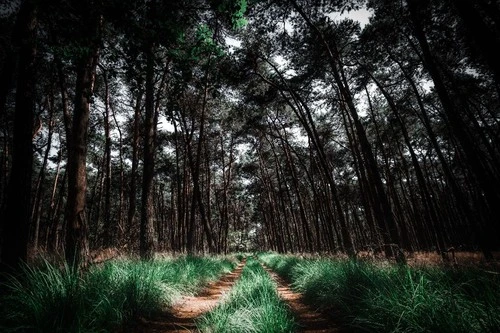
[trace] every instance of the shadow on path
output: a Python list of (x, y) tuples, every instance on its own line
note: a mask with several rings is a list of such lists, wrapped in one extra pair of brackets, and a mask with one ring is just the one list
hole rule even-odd
[(296, 292), (291, 289), (289, 284), (286, 281), (273, 271), (264, 265), (263, 266), (266, 270), (276, 282), (278, 286), (277, 290), (280, 296), (290, 307), (295, 317), (299, 328), (297, 332), (306, 333), (346, 333), (346, 329), (341, 329), (340, 325), (334, 321), (334, 318), (327, 317), (322, 313), (313, 309), (305, 303), (302, 294)]

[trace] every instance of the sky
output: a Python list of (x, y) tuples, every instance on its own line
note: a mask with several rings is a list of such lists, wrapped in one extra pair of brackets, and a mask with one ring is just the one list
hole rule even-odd
[[(363, 9), (357, 10), (347, 11), (343, 13), (339, 12), (334, 12), (328, 15), (332, 19), (336, 21), (339, 20), (339, 21), (348, 18), (352, 19), (359, 22), (362, 29), (363, 29), (365, 25), (369, 23), (369, 19), (374, 13), (365, 8), (361, 8)], [(241, 45), (241, 41), (235, 39), (230, 37), (226, 37), (226, 43), (230, 48), (230, 52), (235, 48), (239, 48)]]
[(341, 19), (349, 18), (359, 22), (361, 26), (363, 29), (365, 25), (369, 23), (369, 19), (372, 15), (374, 13), (370, 11), (365, 8), (363, 8), (364, 9), (350, 11), (348, 12), (341, 13), (339, 12), (335, 12), (329, 15), (328, 16), (334, 20), (343, 20)]

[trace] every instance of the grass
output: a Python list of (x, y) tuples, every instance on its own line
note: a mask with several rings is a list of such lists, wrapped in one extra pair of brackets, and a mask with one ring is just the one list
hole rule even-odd
[(215, 332), (222, 333), (226, 332), (237, 333), (251, 333), (264, 332), (268, 333), (291, 332), (295, 332), (295, 325), (293, 317), (288, 308), (280, 298), (277, 293), (276, 284), (269, 275), (262, 267), (256, 259), (249, 257), (241, 277), (233, 287), (228, 295), (226, 300), (214, 309), (203, 316), (198, 320), (197, 325), (201, 332)]
[(129, 320), (152, 314), (170, 305), (181, 295), (193, 294), (209, 281), (217, 279), (221, 275), (230, 271), (235, 267), (237, 259), (228, 257), (202, 257), (187, 256), (174, 259), (165, 259), (146, 262), (137, 260), (114, 260), (92, 268), (81, 276), (64, 266), (60, 268), (44, 260), (41, 265), (24, 267), (19, 278), (11, 277), (5, 286), (7, 291), (0, 301), (0, 332), (48, 332), (52, 333), (83, 332), (110, 332)]
[(476, 268), (457, 269), (437, 267), (419, 268), (392, 266), (378, 266), (373, 263), (359, 261), (324, 259), (302, 259), (292, 256), (269, 253), (260, 255), (260, 259), (290, 281), (295, 290), (303, 293), (307, 301), (312, 304), (321, 304), (323, 310), (335, 311), (350, 331), (373, 332), (497, 332), (500, 325), (500, 275), (482, 271)]

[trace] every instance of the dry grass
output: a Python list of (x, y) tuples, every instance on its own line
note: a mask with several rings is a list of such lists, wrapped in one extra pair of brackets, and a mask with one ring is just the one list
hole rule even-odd
[[(408, 265), (415, 267), (435, 267), (444, 266), (467, 267), (478, 267), (494, 271), (500, 273), (500, 252), (493, 252), (493, 261), (486, 261), (482, 253), (478, 251), (451, 251), (447, 253), (448, 260), (444, 261), (442, 255), (435, 251), (417, 251), (415, 252), (405, 252)], [(383, 252), (363, 251), (359, 251), (356, 256), (359, 260), (371, 262), (382, 266), (386, 266), (394, 263), (394, 260), (389, 260), (385, 257)], [(292, 255), (302, 259), (326, 259), (345, 260), (349, 258), (345, 253), (301, 253)]]
[(493, 252), (494, 260), (487, 262), (481, 252), (463, 251), (455, 251), (454, 256), (451, 252), (447, 253), (448, 261), (444, 261), (441, 255), (437, 252), (415, 252), (407, 255), (409, 265), (414, 266), (437, 266), (448, 265), (463, 266), (467, 267), (472, 266), (483, 266), (495, 268), (495, 267), (500, 269), (500, 252)]

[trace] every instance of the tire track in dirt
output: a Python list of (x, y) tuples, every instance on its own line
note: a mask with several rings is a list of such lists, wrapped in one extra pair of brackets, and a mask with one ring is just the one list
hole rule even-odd
[(184, 296), (178, 301), (166, 312), (153, 318), (147, 319), (143, 319), (132, 332), (141, 333), (170, 333), (193, 332), (198, 332), (194, 321), (200, 316), (214, 308), (224, 297), (241, 275), (243, 268), (247, 262), (244, 258), (233, 271), (225, 275), (220, 279), (210, 283), (199, 293), (195, 296)]
[(313, 309), (305, 303), (303, 295), (292, 290), (288, 283), (276, 273), (269, 268), (263, 265), (264, 268), (276, 282), (278, 293), (283, 300), (287, 303), (294, 315), (298, 326), (297, 332), (306, 333), (345, 333), (347, 330), (342, 330), (339, 324), (334, 321), (334, 319), (326, 316), (322, 313)]

